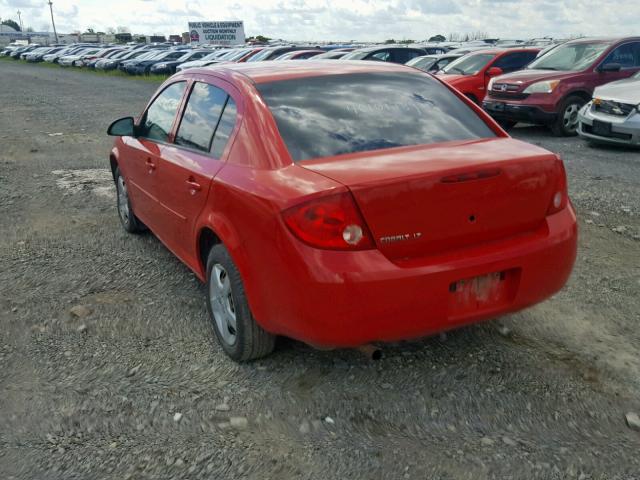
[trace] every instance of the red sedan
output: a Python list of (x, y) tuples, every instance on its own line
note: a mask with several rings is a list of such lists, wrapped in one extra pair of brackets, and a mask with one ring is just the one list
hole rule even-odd
[(536, 48), (510, 48), (508, 49), (491, 49), (475, 51), (464, 56), (448, 64), (439, 74), (441, 79), (460, 91), (477, 104), (482, 104), (490, 79), (499, 75), (520, 70), (535, 59), (540, 49)]
[(108, 133), (118, 136), (110, 156), (122, 226), (131, 233), (148, 228), (207, 284), (208, 310), (222, 348), (235, 360), (248, 360), (271, 353), (277, 334), (325, 347), (347, 347), (373, 342), (416, 338), (515, 311), (541, 301), (558, 291), (568, 279), (576, 256), (577, 220), (569, 199), (563, 162), (553, 153), (510, 138), (484, 111), (438, 79), (410, 67), (380, 62), (303, 61), (246, 63), (190, 70), (173, 76), (162, 85), (137, 121), (130, 117), (113, 122)]

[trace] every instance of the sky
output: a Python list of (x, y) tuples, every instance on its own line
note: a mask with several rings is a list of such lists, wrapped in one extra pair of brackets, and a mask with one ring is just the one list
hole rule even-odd
[[(423, 40), (438, 34), (485, 32), (490, 38), (519, 39), (547, 36), (558, 38), (582, 35), (598, 35), (615, 36), (640, 35), (640, 0), (353, 0), (80, 0), (52, 0), (58, 33), (67, 33), (92, 28), (96, 31), (105, 31), (109, 28), (126, 27), (133, 33), (170, 35), (187, 31), (187, 21), (244, 20), (246, 36), (261, 34), (270, 37), (291, 40), (342, 40), (381, 41), (389, 38)], [(21, 10), (23, 25), (39, 31), (51, 31), (48, 0), (0, 0), (0, 19), (17, 19), (16, 10)]]

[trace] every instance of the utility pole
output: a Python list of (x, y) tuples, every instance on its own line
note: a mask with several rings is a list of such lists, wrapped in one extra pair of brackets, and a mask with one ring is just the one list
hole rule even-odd
[(59, 43), (55, 25), (53, 13), (52, 8), (52, 2), (53, 1), (49, 0), (48, 5), (49, 3), (50, 8), (52, 24), (56, 43)]
[(21, 32), (24, 30), (21, 18), (21, 11), (19, 10), (18, 9), (17, 13), (19, 20), (19, 24)]

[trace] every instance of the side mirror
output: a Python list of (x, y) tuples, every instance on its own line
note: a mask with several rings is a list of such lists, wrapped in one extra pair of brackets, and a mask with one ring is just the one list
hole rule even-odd
[(136, 130), (133, 117), (124, 117), (113, 122), (109, 127), (106, 133), (111, 136), (129, 136), (134, 137), (136, 134)]
[(621, 70), (622, 69), (622, 65), (618, 63), (607, 63), (600, 66), (599, 71), (604, 72), (617, 72)]
[(501, 68), (497, 67), (492, 67), (488, 69), (486, 73), (488, 77), (495, 77), (503, 74), (503, 70)]

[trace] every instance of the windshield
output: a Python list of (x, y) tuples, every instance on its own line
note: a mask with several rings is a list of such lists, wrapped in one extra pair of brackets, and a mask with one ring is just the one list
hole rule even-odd
[(437, 60), (437, 58), (430, 56), (424, 57), (417, 57), (407, 62), (406, 65), (422, 69), (427, 69), (433, 65)]
[(448, 64), (442, 71), (446, 74), (475, 75), (491, 61), (495, 56), (495, 54), (473, 54), (462, 57)]
[(421, 73), (367, 73), (332, 75), (294, 79), (256, 85), (274, 117), (279, 131), (294, 161), (412, 145), (422, 145), (450, 141), (495, 137), (494, 133), (476, 113), (446, 87), (431, 77)]
[(540, 57), (525, 68), (529, 69), (568, 71), (578, 71), (583, 70), (593, 64), (610, 45), (609, 43), (600, 43), (579, 43), (567, 44), (557, 47), (546, 54)]
[(263, 61), (261, 60), (265, 59), (275, 51), (276, 50), (270, 49), (264, 49), (264, 50), (249, 58), (247, 61), (248, 62)]
[(251, 49), (242, 49), (238, 51), (235, 51), (229, 56), (225, 58), (225, 60), (234, 61), (235, 61), (243, 57), (252, 51)]
[(348, 53), (342, 57), (341, 56), (341, 60), (360, 60), (367, 56), (367, 55), (371, 52), (367, 50), (363, 51), (359, 51), (358, 50)]

